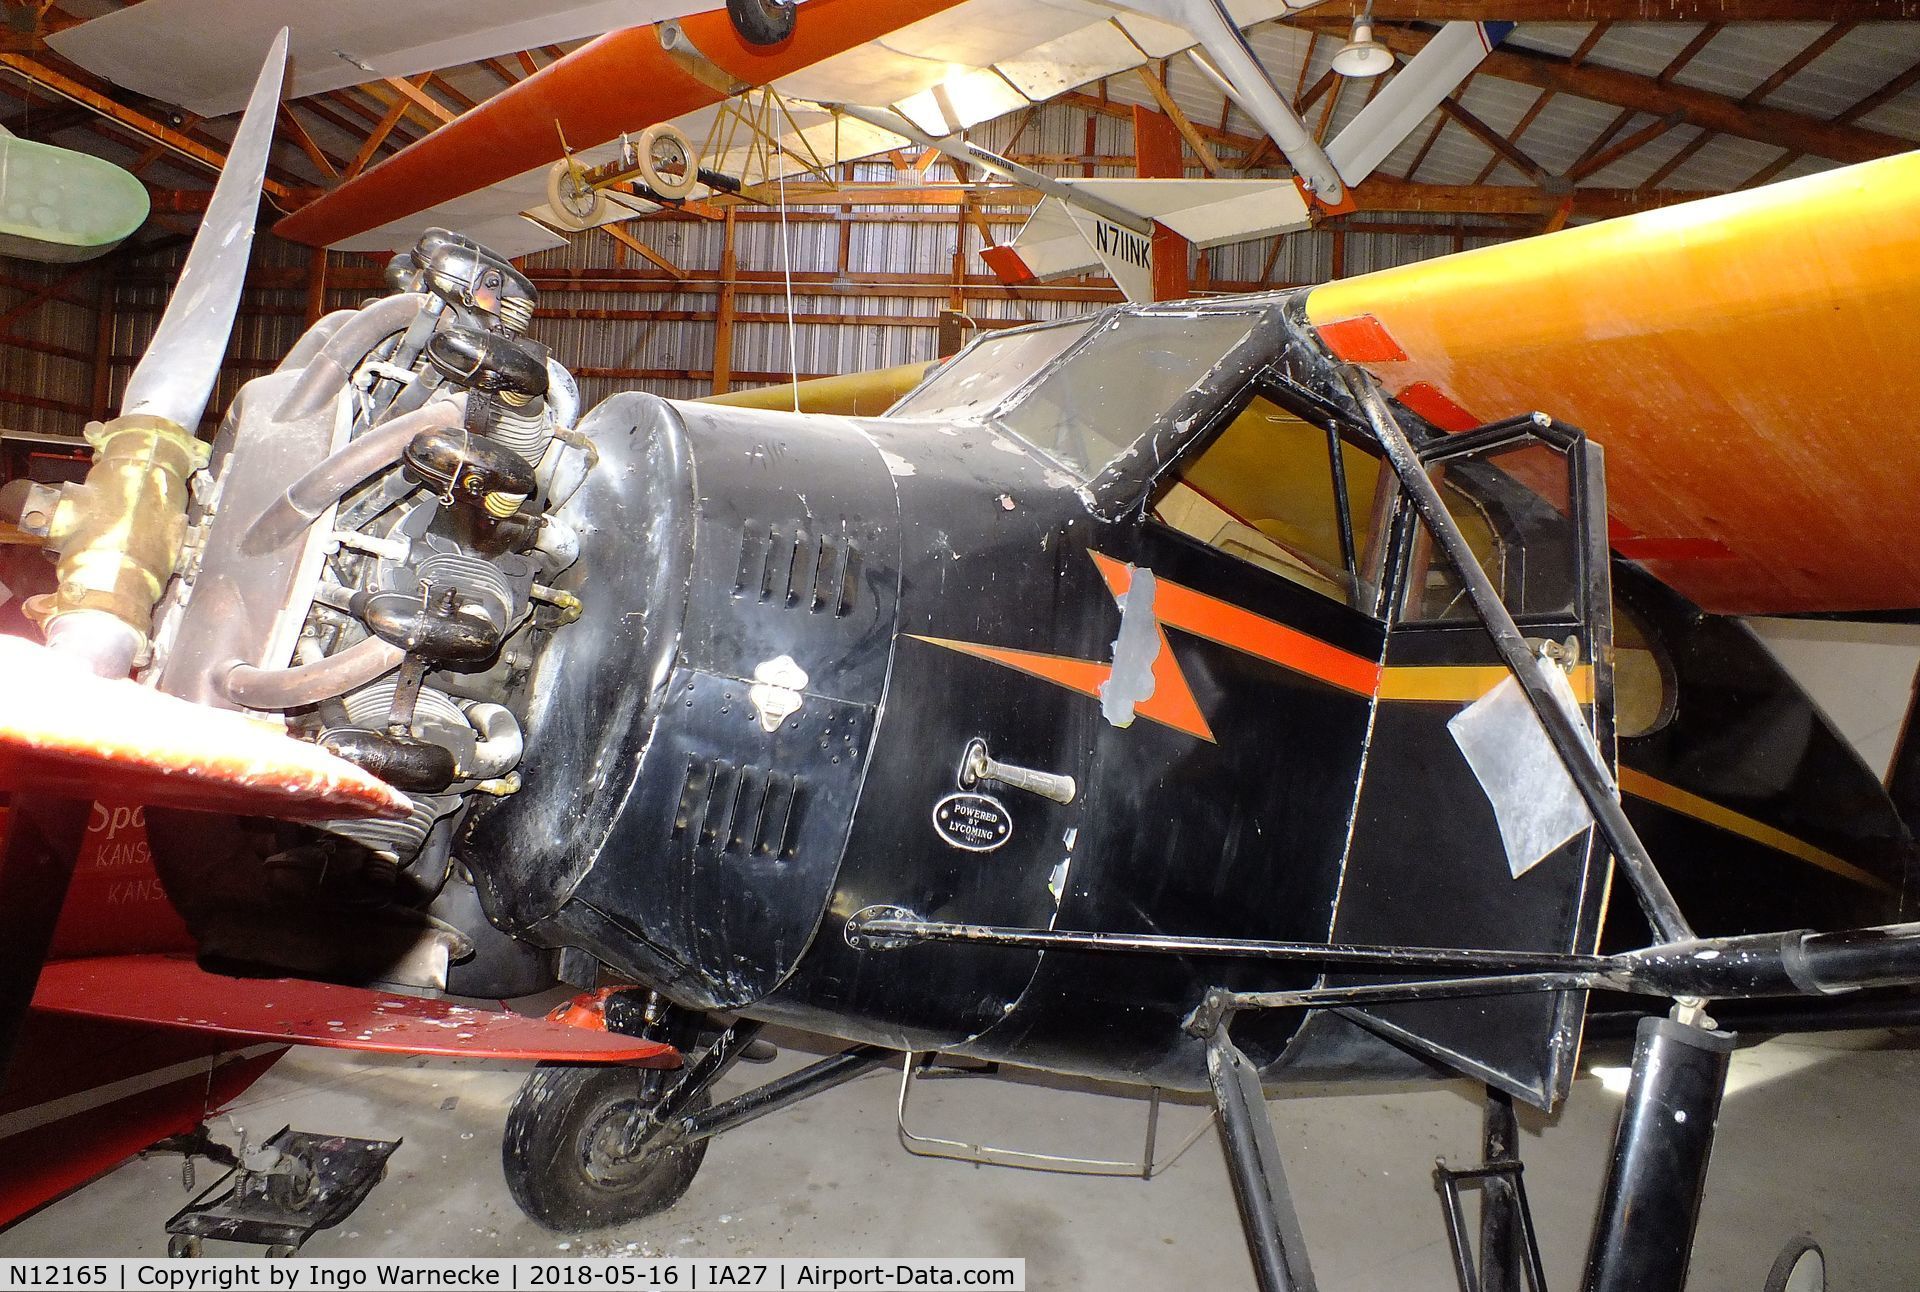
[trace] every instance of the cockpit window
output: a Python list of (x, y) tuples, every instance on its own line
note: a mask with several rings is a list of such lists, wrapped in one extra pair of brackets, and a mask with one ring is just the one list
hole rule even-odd
[(1007, 429), (1088, 480), (1142, 437), (1164, 413), (1251, 332), (1259, 316), (1251, 312), (1194, 314), (1148, 313), (1117, 315), (1025, 393), (994, 415)]
[(979, 341), (889, 411), (894, 417), (967, 419), (984, 415), (1084, 335), (1096, 318), (1087, 317), (1039, 328), (1027, 328)]

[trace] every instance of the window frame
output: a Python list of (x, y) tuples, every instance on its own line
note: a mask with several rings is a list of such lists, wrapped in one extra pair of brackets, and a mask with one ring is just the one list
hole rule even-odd
[[(1388, 587), (1392, 551), (1387, 534), (1393, 512), (1401, 508), (1404, 492), (1371, 435), (1311, 400), (1270, 366), (1263, 367), (1218, 405), (1190, 436), (1145, 479), (1137, 502), (1143, 522), (1181, 533), (1152, 515), (1155, 504), (1257, 399), (1263, 398), (1304, 423), (1322, 430), (1322, 479), (1333, 494), (1343, 570), (1326, 576), (1345, 585), (1346, 598), (1325, 598), (1379, 622), (1389, 622), (1388, 609), (1394, 599)], [(1378, 539), (1370, 521), (1366, 577), (1361, 573), (1362, 556), (1348, 488), (1343, 446), (1351, 446), (1380, 459), (1381, 481), (1390, 485), (1389, 516), (1381, 521)], [(1319, 591), (1209, 543), (1203, 546), (1263, 575), (1312, 591)], [(1319, 572), (1316, 562), (1276, 541), (1289, 554)], [(1375, 509), (1381, 504), (1376, 492)]]

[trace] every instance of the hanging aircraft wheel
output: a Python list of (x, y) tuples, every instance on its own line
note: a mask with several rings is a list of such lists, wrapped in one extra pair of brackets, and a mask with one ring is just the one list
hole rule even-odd
[[(652, 1103), (642, 1092), (645, 1075), (635, 1069), (609, 1066), (542, 1064), (524, 1084), (510, 1109), (503, 1138), (503, 1166), (511, 1195), (525, 1213), (541, 1225), (565, 1233), (620, 1224), (665, 1210), (683, 1197), (704, 1158), (708, 1141), (701, 1140), (650, 1151), (626, 1160), (617, 1151), (628, 1117)], [(709, 1101), (704, 1093), (689, 1106), (690, 1113), (706, 1108)]]
[(570, 161), (563, 158), (550, 168), (547, 184), (547, 203), (554, 216), (554, 223), (568, 231), (578, 232), (597, 226), (611, 213), (611, 203), (603, 192), (581, 182), (580, 173)]
[(759, 46), (772, 46), (786, 40), (793, 32), (796, 18), (794, 0), (727, 0), (727, 9), (735, 29), (745, 42)]
[(680, 200), (690, 195), (698, 182), (698, 166), (695, 149), (689, 137), (677, 127), (662, 122), (642, 132), (635, 144), (635, 160), (641, 182), (660, 197)]
[(1817, 1242), (1809, 1236), (1803, 1235), (1790, 1241), (1775, 1262), (1765, 1282), (1763, 1292), (1825, 1292), (1826, 1286), (1824, 1255)]
[(196, 1236), (179, 1234), (169, 1236), (167, 1248), (168, 1256), (175, 1258), (196, 1258), (202, 1255), (202, 1240)]

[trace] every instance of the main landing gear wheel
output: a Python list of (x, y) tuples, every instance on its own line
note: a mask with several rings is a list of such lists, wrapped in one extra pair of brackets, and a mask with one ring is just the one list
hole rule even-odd
[(604, 221), (611, 212), (611, 202), (603, 192), (583, 183), (581, 178), (582, 172), (570, 159), (563, 158), (553, 164), (549, 171), (546, 190), (547, 203), (554, 216), (554, 223), (566, 231), (579, 232), (596, 226)]
[(1817, 1242), (1809, 1236), (1800, 1236), (1791, 1241), (1776, 1260), (1765, 1282), (1763, 1292), (1825, 1292), (1826, 1286), (1824, 1255)]
[[(510, 1193), (523, 1211), (538, 1224), (564, 1233), (620, 1224), (668, 1209), (686, 1193), (705, 1156), (707, 1140), (651, 1148), (633, 1159), (622, 1158), (618, 1147), (630, 1116), (651, 1106), (659, 1096), (658, 1075), (624, 1067), (542, 1064), (522, 1087), (509, 1112), (503, 1139), (503, 1166)], [(709, 1105), (704, 1091), (686, 1110), (695, 1114)]]
[(772, 46), (786, 40), (793, 32), (796, 18), (794, 0), (727, 0), (727, 9), (735, 29), (745, 42), (759, 46)]

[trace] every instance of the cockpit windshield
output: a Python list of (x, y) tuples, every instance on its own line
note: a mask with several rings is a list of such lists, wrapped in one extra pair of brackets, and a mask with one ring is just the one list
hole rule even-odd
[(1084, 335), (1096, 320), (1097, 316), (1071, 320), (1047, 327), (1027, 328), (979, 340), (893, 408), (888, 415), (897, 417), (969, 420), (982, 417)]
[(1018, 332), (978, 342), (891, 411), (892, 416), (994, 421), (1084, 479), (1091, 479), (1124, 452), (1252, 330), (1260, 315), (1253, 311), (1191, 313), (1125, 312)]
[(1002, 426), (1089, 480), (1144, 435), (1157, 419), (1200, 380), (1251, 331), (1259, 316), (1253, 313), (1157, 314), (1118, 314), (1037, 383), (995, 414)]

